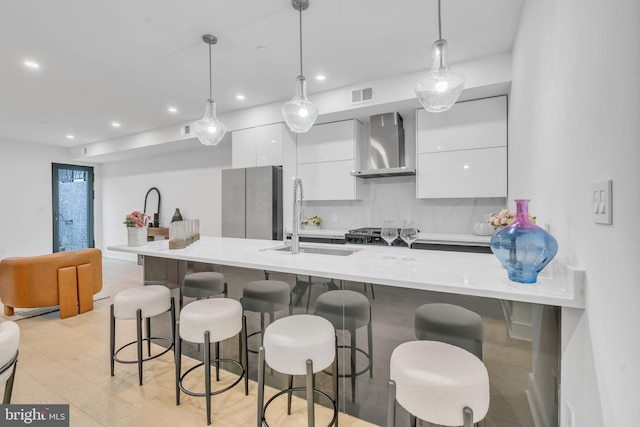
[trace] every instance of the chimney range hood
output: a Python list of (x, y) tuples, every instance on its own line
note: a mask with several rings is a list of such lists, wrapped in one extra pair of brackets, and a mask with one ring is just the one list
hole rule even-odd
[(351, 172), (352, 176), (364, 178), (383, 177), (415, 175), (415, 169), (406, 167), (405, 164), (404, 130), (402, 117), (396, 112), (392, 112), (370, 116), (370, 139), (368, 148), (370, 152), (370, 169)]

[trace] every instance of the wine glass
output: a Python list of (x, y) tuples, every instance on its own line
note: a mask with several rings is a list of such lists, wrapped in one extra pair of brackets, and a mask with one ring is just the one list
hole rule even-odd
[(381, 230), (381, 237), (387, 242), (389, 249), (389, 254), (383, 257), (385, 259), (395, 259), (397, 258), (391, 255), (391, 247), (392, 243), (398, 236), (398, 230), (393, 220), (383, 220), (383, 226)]
[[(405, 241), (410, 249), (413, 243), (418, 237), (418, 231), (415, 224), (414, 220), (405, 220), (401, 229), (400, 234), (401, 239)], [(416, 259), (411, 257), (407, 257), (402, 260), (409, 261)]]

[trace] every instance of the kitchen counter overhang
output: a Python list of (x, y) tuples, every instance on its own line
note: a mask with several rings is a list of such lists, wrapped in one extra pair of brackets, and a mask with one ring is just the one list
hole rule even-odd
[[(370, 245), (349, 245), (344, 248), (359, 249), (351, 255), (344, 256), (310, 253), (292, 254), (288, 252), (271, 250), (284, 245), (279, 241), (213, 237), (205, 237), (184, 249), (170, 250), (167, 240), (154, 241), (138, 247), (118, 246), (107, 247), (107, 250), (156, 257), (208, 263), (330, 278), (390, 286), (492, 298), (581, 309), (585, 308), (584, 271), (555, 260), (539, 275), (537, 284), (527, 284), (512, 282), (507, 278), (507, 274), (493, 254), (451, 252), (431, 250), (411, 250), (400, 247), (387, 248)], [(303, 246), (334, 248), (338, 245), (302, 243)], [(382, 259), (390, 251), (399, 259)], [(408, 257), (415, 258), (412, 262), (401, 260)]]

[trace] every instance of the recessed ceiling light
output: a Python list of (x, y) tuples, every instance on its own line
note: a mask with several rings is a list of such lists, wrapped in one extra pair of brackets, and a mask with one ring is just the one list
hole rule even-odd
[(319, 75), (316, 75), (316, 80), (320, 81), (324, 81), (326, 78), (326, 76), (321, 74), (317, 74)]
[(175, 107), (168, 107), (168, 111), (172, 113), (176, 113), (177, 112), (177, 108)]
[(266, 53), (268, 49), (267, 48), (266, 46), (258, 46), (256, 49), (258, 53)]
[(40, 66), (37, 62), (30, 60), (26, 60), (22, 63), (26, 66), (33, 69), (39, 69), (40, 67)]
[(67, 137), (65, 138), (72, 140), (76, 137), (75, 136), (71, 134), (69, 134), (65, 136)]
[(118, 128), (122, 125), (121, 124), (117, 122), (112, 122), (112, 126)]
[(236, 95), (236, 99), (241, 100), (245, 100), (245, 96), (241, 94), (237, 94), (239, 95)]

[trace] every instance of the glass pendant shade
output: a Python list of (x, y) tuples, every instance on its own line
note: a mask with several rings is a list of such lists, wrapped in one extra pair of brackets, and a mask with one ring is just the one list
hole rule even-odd
[(200, 142), (204, 145), (216, 146), (222, 139), (226, 132), (226, 126), (217, 119), (216, 114), (216, 105), (213, 100), (209, 99), (206, 104), (204, 117), (193, 124), (196, 135)]
[(304, 76), (298, 76), (296, 86), (295, 94), (292, 100), (282, 105), (282, 112), (286, 123), (290, 130), (297, 133), (305, 133), (312, 127), (318, 117), (319, 111), (315, 105), (307, 100), (306, 91), (306, 80)]
[(453, 71), (447, 66), (447, 42), (443, 38), (435, 42), (433, 46), (433, 61), (431, 69), (416, 82), (415, 89), (416, 96), (424, 108), (430, 112), (442, 112), (451, 108), (455, 103), (459, 97), (463, 89), (465, 80), (464, 75)]

